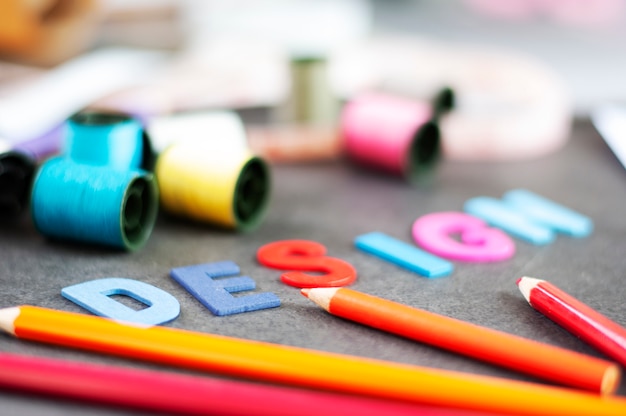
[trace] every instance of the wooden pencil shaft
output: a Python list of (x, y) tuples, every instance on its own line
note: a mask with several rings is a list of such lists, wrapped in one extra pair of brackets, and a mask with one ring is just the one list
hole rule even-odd
[(108, 366), (54, 359), (24, 356), (16, 354), (0, 353), (0, 387), (15, 390), (139, 409), (188, 415), (267, 416), (315, 416), (329, 412), (340, 414), (354, 413), (363, 416), (377, 416), (383, 414), (392, 414), (398, 416), (407, 416), (419, 414), (425, 416), (479, 416), (483, 413), (441, 408), (331, 393), (200, 377), (184, 376), (165, 372), (140, 370), (114, 366)]
[(341, 288), (334, 293), (329, 305), (329, 313), (402, 336), (499, 365), (565, 385), (606, 393), (613, 393), (618, 386), (617, 380), (613, 383), (607, 383), (606, 379), (621, 371), (614, 363), (476, 325), (369, 295), (345, 288)]
[(448, 407), (524, 415), (626, 415), (626, 400), (576, 392), (570, 390), (484, 376), (479, 376), (327, 353), (304, 349), (161, 327), (140, 328), (122, 324), (103, 318), (34, 307), (20, 307), (0, 311), (2, 328), (18, 337), (167, 364), (298, 386)]
[(211, 392), (183, 378), (179, 379), (165, 378), (154, 373), (141, 373), (124, 370), (46, 359), (0, 354), (0, 384), (3, 388), (107, 404), (149, 410), (169, 411), (187, 415), (205, 414), (212, 407), (206, 403), (201, 403), (194, 394), (200, 392), (206, 394)]
[(546, 281), (541, 281), (531, 290), (529, 302), (532, 307), (545, 315), (552, 320), (610, 357), (618, 361), (621, 365), (626, 366), (626, 329), (602, 314)]

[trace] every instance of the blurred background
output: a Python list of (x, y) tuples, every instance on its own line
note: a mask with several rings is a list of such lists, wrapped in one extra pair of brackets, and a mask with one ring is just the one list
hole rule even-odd
[[(294, 62), (322, 62), (326, 85), (309, 73), (307, 83), (315, 83), (315, 92), (325, 88), (339, 101), (346, 100), (361, 91), (376, 89), (428, 100), (444, 85), (456, 89), (459, 109), (467, 113), (492, 113), (536, 110), (557, 121), (558, 126), (543, 126), (564, 135), (564, 121), (572, 117), (587, 118), (596, 107), (626, 99), (626, 0), (262, 0), (3, 0), (0, 12), (0, 137), (10, 142), (18, 140), (20, 128), (8, 126), (18, 110), (10, 109), (15, 94), (63, 65), (90, 52), (113, 47), (158, 51), (160, 59), (142, 67), (135, 77), (73, 102), (75, 108), (85, 104), (125, 111), (146, 117), (207, 108), (272, 108), (271, 117), (282, 122), (295, 114), (280, 110), (302, 86), (294, 74)], [(76, 80), (62, 87), (78, 96), (83, 87)], [(89, 73), (87, 79), (94, 83), (115, 75)], [(40, 131), (53, 127), (51, 120)], [(31, 115), (29, 123), (38, 123)], [(331, 110), (329, 120), (336, 118)]]
[(373, 2), (377, 25), (383, 31), (403, 31), (446, 41), (463, 44), (467, 43), (492, 46), (505, 50), (527, 54), (539, 60), (556, 71), (571, 92), (573, 101), (578, 115), (585, 116), (594, 108), (608, 101), (623, 100), (626, 95), (626, 84), (624, 77), (626, 66), (626, 17), (625, 2), (620, 0), (596, 1), (577, 0), (569, 1), (514, 0), (488, 1), (477, 0), (451, 1), (382, 0)]

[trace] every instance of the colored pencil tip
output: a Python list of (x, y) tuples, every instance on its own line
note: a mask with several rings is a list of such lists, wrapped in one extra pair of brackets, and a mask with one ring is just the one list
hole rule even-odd
[(531, 277), (526, 276), (519, 278), (517, 284), (520, 291), (528, 302), (530, 302), (530, 292), (540, 283), (544, 281), (539, 279)]
[(301, 294), (306, 297), (308, 298), (309, 296), (310, 288), (304, 288), (302, 289), (301, 290)]
[(523, 278), (521, 277), (516, 280), (516, 285), (520, 286), (519, 285), (520, 283)]
[(20, 310), (19, 307), (10, 307), (6, 308), (0, 309), (0, 330), (10, 334), (15, 334), (14, 322), (20, 314)]

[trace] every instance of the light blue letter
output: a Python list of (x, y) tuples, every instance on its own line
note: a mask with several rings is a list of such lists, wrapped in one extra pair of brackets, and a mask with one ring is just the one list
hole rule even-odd
[[(172, 295), (152, 285), (132, 279), (111, 277), (89, 281), (63, 288), (61, 292), (63, 296), (95, 314), (101, 316), (124, 322), (152, 325), (158, 325), (175, 319), (180, 314), (180, 304)], [(147, 308), (135, 311), (110, 297), (114, 295), (124, 295), (134, 299), (148, 306)]]

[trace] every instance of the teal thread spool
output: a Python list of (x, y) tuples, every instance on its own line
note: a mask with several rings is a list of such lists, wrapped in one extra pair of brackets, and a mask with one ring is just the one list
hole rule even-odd
[(144, 245), (152, 231), (158, 213), (158, 190), (153, 175), (144, 171), (135, 169), (125, 170), (118, 170), (103, 166), (96, 166), (78, 163), (63, 157), (56, 157), (45, 162), (40, 168), (34, 181), (31, 198), (31, 211), (34, 223), (40, 233), (53, 238), (101, 244), (131, 250), (136, 250)]
[(101, 166), (108, 166), (115, 169), (131, 169), (143, 167), (146, 152), (144, 148), (146, 144), (142, 124), (137, 120), (127, 115), (115, 113), (87, 112), (80, 112), (71, 117), (67, 122), (66, 129), (65, 154), (74, 161), (85, 164)]

